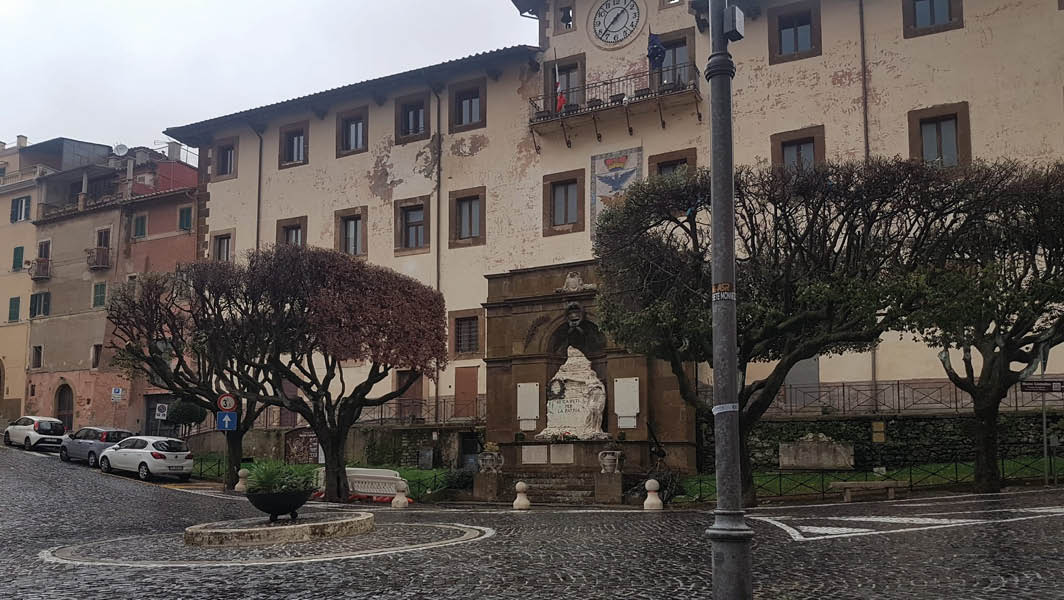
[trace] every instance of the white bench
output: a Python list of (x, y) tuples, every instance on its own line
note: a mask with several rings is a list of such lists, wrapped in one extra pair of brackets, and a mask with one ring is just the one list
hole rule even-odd
[(843, 502), (847, 503), (852, 501), (852, 492), (855, 490), (871, 490), (886, 489), (889, 501), (895, 499), (895, 490), (898, 489), (908, 488), (910, 482), (895, 480), (877, 480), (873, 481), (859, 481), (833, 482), (829, 484), (829, 488), (833, 490), (841, 489), (844, 493)]
[[(401, 482), (407, 483), (396, 471), (387, 469), (347, 468), (346, 471), (349, 487), (351, 493), (371, 496), (392, 497), (396, 496), (396, 485)], [(324, 467), (318, 470), (317, 480), (318, 490), (324, 490)]]

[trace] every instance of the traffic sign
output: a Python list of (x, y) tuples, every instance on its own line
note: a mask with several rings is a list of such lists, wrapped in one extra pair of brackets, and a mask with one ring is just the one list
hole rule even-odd
[(124, 389), (120, 387), (112, 387), (111, 394), (111, 398), (112, 402), (119, 403), (124, 399)]
[(155, 420), (166, 420), (168, 413), (168, 405), (160, 403), (156, 405)]
[(1064, 381), (1056, 380), (1042, 380), (1038, 381), (1027, 381), (1019, 383), (1022, 392), (1038, 392), (1047, 393), (1064, 391)]
[(232, 431), (236, 430), (238, 421), (238, 416), (236, 412), (225, 411), (217, 412), (217, 422), (216, 429), (220, 431)]
[(217, 405), (220, 411), (225, 412), (231, 412), (235, 411), (237, 404), (237, 400), (235, 396), (228, 393), (224, 393), (219, 396), (217, 400)]

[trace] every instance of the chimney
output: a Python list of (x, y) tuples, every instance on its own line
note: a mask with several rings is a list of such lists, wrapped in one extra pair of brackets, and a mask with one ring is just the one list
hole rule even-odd
[(21, 148), (27, 146), (28, 140), (26, 136), (24, 135), (18, 135), (17, 138), (17, 147)]
[(167, 142), (167, 156), (169, 160), (175, 161), (179, 161), (180, 159), (181, 144), (178, 142)]

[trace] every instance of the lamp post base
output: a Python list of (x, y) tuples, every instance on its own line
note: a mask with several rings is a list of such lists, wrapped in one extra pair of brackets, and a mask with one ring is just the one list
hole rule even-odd
[(712, 543), (712, 568), (713, 598), (724, 600), (749, 600), (753, 597), (752, 578), (751, 540), (754, 534), (752, 529), (746, 525), (744, 518), (745, 511), (715, 510), (715, 522), (706, 532)]

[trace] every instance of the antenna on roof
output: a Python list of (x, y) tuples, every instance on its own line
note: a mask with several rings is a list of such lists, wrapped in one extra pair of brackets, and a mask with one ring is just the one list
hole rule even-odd
[(113, 150), (115, 155), (120, 157), (124, 156), (128, 153), (129, 149), (126, 145), (120, 143), (115, 145)]

